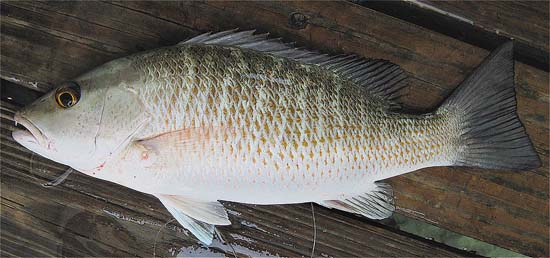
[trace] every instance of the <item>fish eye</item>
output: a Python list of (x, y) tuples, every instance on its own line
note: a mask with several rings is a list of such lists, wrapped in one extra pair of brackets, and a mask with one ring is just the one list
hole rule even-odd
[(55, 98), (57, 104), (63, 108), (69, 108), (75, 105), (79, 101), (80, 97), (80, 88), (77, 83), (72, 82), (68, 82), (65, 86), (61, 87), (56, 91)]

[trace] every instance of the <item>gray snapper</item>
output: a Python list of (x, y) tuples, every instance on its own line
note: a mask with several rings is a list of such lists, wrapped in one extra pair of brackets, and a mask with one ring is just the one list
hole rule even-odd
[(310, 202), (376, 219), (387, 218), (395, 210), (392, 187), (381, 180), (430, 166), (465, 166), (495, 169), (524, 170), (539, 166), (540, 162), (516, 113), (512, 44), (508, 43), (491, 53), (436, 111), (418, 116), (400, 112), (399, 95), (405, 85), (406, 75), (398, 66), (387, 61), (353, 56), (330, 56), (298, 49), (250, 31), (226, 31), (214, 34), (204, 34), (173, 46), (156, 49), (114, 60), (57, 87), (15, 115), (15, 121), (28, 129), (13, 132), (14, 139), (30, 150), (89, 175), (156, 196), (180, 223), (206, 244), (211, 244), (215, 225), (230, 225), (226, 211), (219, 200), (256, 204), (281, 204)]

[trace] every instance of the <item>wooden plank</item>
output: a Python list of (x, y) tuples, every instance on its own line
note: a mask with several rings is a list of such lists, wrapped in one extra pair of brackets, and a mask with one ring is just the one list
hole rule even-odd
[(549, 67), (548, 36), (548, 1), (485, 1), (481, 3), (471, 2), (413, 1), (394, 1), (390, 2), (372, 1), (357, 1), (357, 3), (369, 8), (423, 27), (485, 49), (493, 49), (510, 40), (515, 40), (515, 59), (548, 72)]
[(490, 32), (503, 35), (525, 43), (533, 47), (549, 51), (548, 39), (550, 27), (549, 22), (550, 12), (549, 1), (494, 1), (472, 2), (449, 2), (426, 0), (422, 0), (414, 4), (420, 4), (446, 12), (453, 16), (468, 20), (475, 25)]
[[(489, 53), (484, 50), (350, 3), (334, 2), (287, 2), (283, 3), (271, 2), (159, 2), (78, 3), (10, 2), (2, 4), (2, 22), (2, 50), (2, 68), (0, 77), (29, 86), (29, 82), (39, 82), (43, 85), (49, 85), (69, 78), (109, 59), (136, 51), (135, 45), (151, 46), (170, 45), (200, 31), (229, 29), (239, 27), (243, 29), (256, 28), (312, 48), (332, 52), (351, 52), (366, 56), (388, 59), (402, 66), (412, 75), (407, 103), (413, 108), (430, 109), (440, 101)], [(442, 227), (525, 254), (537, 256), (548, 256), (548, 233), (541, 229), (548, 228), (548, 111), (547, 72), (517, 62), (516, 75), (519, 113), (545, 165), (539, 169), (523, 173), (445, 168), (432, 168), (390, 179), (396, 190), (400, 212)], [(112, 35), (107, 28), (118, 32), (117, 37), (133, 38), (116, 44), (121, 53), (110, 53), (104, 45), (116, 45), (105, 35)], [(69, 25), (75, 20), (88, 29), (83, 31), (75, 27), (46, 23), (47, 19), (66, 21)], [(306, 18), (305, 27), (288, 25), (297, 12)], [(302, 255), (308, 255), (300, 237), (295, 237), (280, 246), (301, 245)], [(103, 10), (114, 9), (118, 15), (105, 15), (101, 12), (86, 12), (86, 10)], [(150, 43), (151, 35), (163, 36), (167, 41)], [(277, 244), (269, 238), (262, 238), (271, 247)], [(76, 42), (70, 36), (90, 39)], [(34, 17), (52, 17), (35, 21)], [(302, 209), (303, 218), (310, 215)], [(50, 86), (39, 87), (43, 92)], [(131, 208), (139, 211), (139, 204)], [(124, 197), (118, 197), (120, 202), (124, 203)], [(18, 60), (25, 60), (27, 67)]]

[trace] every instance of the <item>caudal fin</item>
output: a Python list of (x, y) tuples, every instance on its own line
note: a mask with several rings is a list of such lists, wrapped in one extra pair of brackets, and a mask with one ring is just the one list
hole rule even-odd
[(460, 166), (478, 167), (495, 169), (516, 170), (525, 170), (540, 167), (540, 160), (534, 149), (516, 112), (516, 99), (514, 85), (513, 45), (510, 41), (492, 52), (483, 62), (452, 94), (441, 106), (437, 113), (448, 113), (454, 122), (456, 121), (459, 137), (458, 141), (459, 151), (455, 165)]

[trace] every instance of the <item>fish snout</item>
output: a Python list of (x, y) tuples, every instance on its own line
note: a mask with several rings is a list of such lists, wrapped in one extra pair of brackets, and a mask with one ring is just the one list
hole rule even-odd
[(28, 119), (24, 115), (24, 113), (18, 112), (14, 116), (13, 120), (14, 120), (16, 126), (20, 125), (24, 127), (23, 129), (16, 130), (12, 132), (12, 137), (18, 142), (22, 144), (23, 142), (26, 143), (36, 144), (48, 149), (51, 147), (46, 137), (41, 130), (37, 127)]

